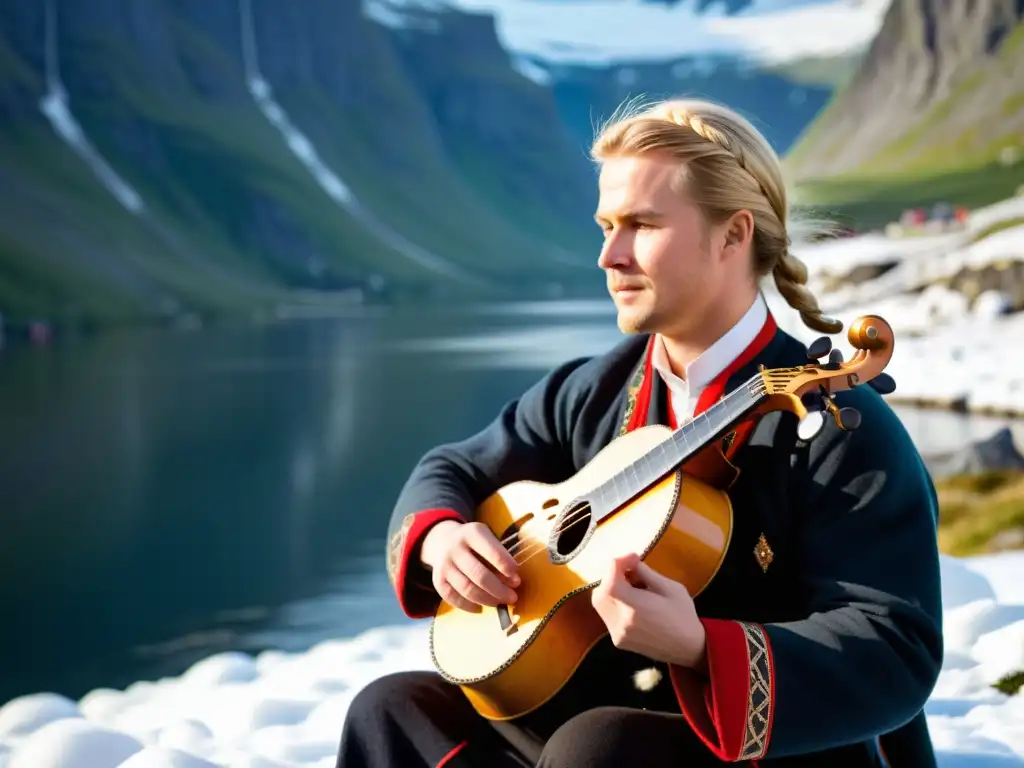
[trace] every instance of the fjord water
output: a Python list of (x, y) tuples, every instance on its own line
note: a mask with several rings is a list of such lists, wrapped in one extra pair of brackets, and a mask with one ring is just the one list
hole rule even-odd
[[(348, 636), (375, 625), (403, 622), (384, 573), (385, 528), (392, 503), (414, 461), (430, 446), (483, 428), (501, 406), (563, 359), (601, 352), (619, 338), (607, 301), (416, 310), (354, 310), (350, 316), (258, 327), (123, 331), (43, 347), (6, 349), (0, 356), (0, 469), (3, 529), (0, 538), (0, 703), (21, 693), (48, 690), (76, 697), (95, 687), (122, 687), (134, 681), (178, 673), (202, 657), (221, 650), (303, 649), (323, 639)], [(945, 413), (900, 411), (923, 451), (944, 450), (992, 431), (998, 423)]]

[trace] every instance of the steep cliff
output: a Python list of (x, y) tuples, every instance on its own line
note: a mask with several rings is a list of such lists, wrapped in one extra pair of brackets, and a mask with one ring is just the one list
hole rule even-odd
[(709, 97), (729, 105), (751, 118), (780, 154), (785, 152), (796, 137), (824, 106), (832, 91), (830, 85), (821, 82), (797, 83), (794, 76), (788, 77), (748, 62), (722, 57), (681, 57), (667, 62), (622, 62), (602, 67), (560, 66), (554, 70), (552, 84), (562, 116), (578, 145), (586, 149), (593, 134), (594, 125), (609, 117), (622, 102), (632, 99), (651, 100), (680, 96)]
[(0, 311), (8, 325), (36, 318), (67, 322), (279, 311), (282, 305), (335, 303), (367, 298), (529, 296), (602, 291), (602, 280), (593, 265), (600, 239), (590, 220), (596, 196), (594, 173), (585, 153), (594, 123), (630, 94), (702, 93), (729, 102), (754, 117), (782, 150), (824, 101), (828, 86), (794, 88), (787, 77), (725, 64), (710, 72), (687, 60), (625, 67), (565, 68), (558, 77), (529, 78), (502, 47), (492, 15), (452, 11), (443, 3), (365, 3), (313, 0), (285, 5), (274, 0), (91, 0), (43, 0), (0, 5)]
[[(9, 322), (32, 314), (59, 320), (218, 311), (291, 302), (346, 288), (396, 293), (444, 291), (474, 295), (540, 290), (555, 280), (572, 288), (593, 254), (573, 255), (592, 238), (571, 194), (587, 184), (587, 167), (571, 153), (555, 114), (553, 97), (511, 69), (492, 31), (478, 23), (471, 32), (478, 52), (447, 48), (489, 101), (451, 104), (465, 126), (437, 107), (441, 95), (416, 80), (431, 72), (415, 59), (416, 36), (403, 36), (364, 17), (358, 4), (318, 0), (286, 7), (264, 0), (213, 3), (191, 0), (141, 4), (127, 0), (50, 0), (34, 4), (7, 3), (0, 11), (0, 176), (0, 305)], [(461, 139), (453, 131), (491, 139), (486, 177), (454, 171), (450, 151)], [(561, 220), (537, 233), (508, 207), (510, 192)], [(436, 18), (437, 37), (459, 44), (467, 17)], [(543, 154), (544, 177), (522, 162), (521, 151)], [(497, 125), (511, 133), (486, 133)]]
[(864, 176), (915, 172), (926, 173), (983, 167), (997, 160), (1011, 146), (1023, 150), (1024, 117), (1024, 0), (894, 0), (879, 32), (857, 72), (798, 141), (787, 161), (795, 177), (803, 180), (849, 174)]

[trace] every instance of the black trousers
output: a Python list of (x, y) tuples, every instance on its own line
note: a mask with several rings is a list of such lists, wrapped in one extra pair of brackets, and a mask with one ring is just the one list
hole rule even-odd
[[(703, 768), (726, 765), (703, 744), (681, 714), (666, 667), (639, 655), (619, 651), (606, 639), (592, 650), (569, 683), (554, 698), (533, 712), (510, 722), (491, 722), (478, 715), (458, 688), (432, 672), (405, 672), (379, 678), (359, 692), (350, 705), (342, 732), (336, 768), (602, 768)], [(757, 761), (758, 768), (879, 768), (883, 765), (873, 743), (861, 743), (819, 753)], [(642, 691), (634, 683), (635, 672), (654, 666), (661, 672), (659, 683)]]
[(337, 768), (512, 768), (630, 768), (660, 768), (668, 765), (689, 768), (723, 765), (696, 737), (681, 715), (626, 707), (600, 706), (580, 712), (559, 723), (544, 711), (512, 722), (490, 722), (476, 714), (459, 689), (430, 672), (406, 672), (383, 677), (369, 684), (353, 700), (344, 725)]

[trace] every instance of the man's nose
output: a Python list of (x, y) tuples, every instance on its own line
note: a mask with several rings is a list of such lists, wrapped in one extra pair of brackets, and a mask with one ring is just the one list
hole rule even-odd
[(598, 266), (603, 269), (616, 267), (620, 268), (625, 267), (632, 263), (633, 255), (632, 237), (627, 231), (619, 230), (611, 233), (606, 236), (598, 261)]

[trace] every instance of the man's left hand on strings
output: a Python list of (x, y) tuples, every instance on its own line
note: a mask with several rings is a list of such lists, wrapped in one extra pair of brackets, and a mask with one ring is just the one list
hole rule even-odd
[(705, 661), (705, 631), (699, 619), (691, 596), (683, 585), (660, 574), (645, 563), (636, 555), (628, 555), (614, 560), (609, 571), (592, 593), (592, 604), (608, 628), (611, 639), (617, 648), (637, 653), (652, 659), (702, 671)]

